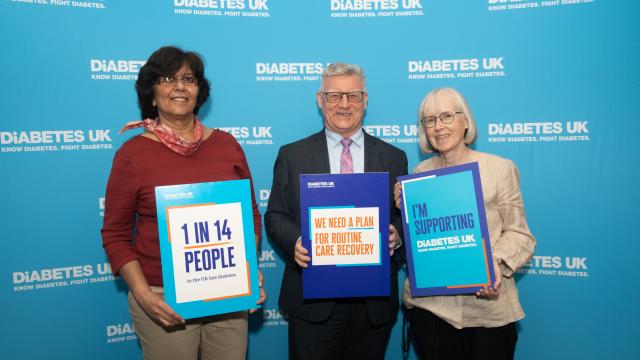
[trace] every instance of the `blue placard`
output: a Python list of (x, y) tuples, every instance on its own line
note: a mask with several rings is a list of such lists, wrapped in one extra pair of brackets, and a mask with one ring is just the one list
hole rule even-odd
[(246, 179), (227, 181), (156, 187), (157, 214), (163, 278), (166, 303), (185, 319), (207, 316), (255, 308), (259, 295), (256, 248), (255, 244), (250, 182)]
[(357, 174), (326, 174), (300, 175), (300, 191), (302, 244), (310, 252), (311, 260), (308, 268), (303, 270), (303, 295), (305, 299), (380, 296), (390, 296), (390, 280), (388, 239), (389, 217), (389, 186), (388, 173), (361, 173)]
[(421, 296), (474, 293), (484, 286), (491, 286), (495, 279), (481, 184), (477, 162), (429, 171), (398, 178), (402, 186), (402, 214), (411, 290), (413, 296)]

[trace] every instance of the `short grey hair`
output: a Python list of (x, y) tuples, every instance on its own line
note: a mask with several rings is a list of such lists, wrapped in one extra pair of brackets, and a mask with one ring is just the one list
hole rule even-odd
[[(358, 65), (338, 62), (328, 65), (323, 71), (322, 76), (322, 80), (320, 86), (320, 91), (323, 91), (324, 80), (329, 77), (336, 76), (357, 76), (361, 78), (364, 84), (366, 84), (365, 77), (365, 73), (363, 69)], [(366, 86), (365, 87), (363, 90), (366, 91)]]
[(464, 143), (467, 145), (474, 143), (477, 137), (477, 126), (468, 104), (464, 97), (456, 90), (452, 88), (436, 88), (427, 94), (422, 101), (419, 108), (418, 115), (419, 143), (421, 151), (425, 153), (431, 153), (435, 151), (429, 142), (424, 125), (421, 124), (421, 119), (426, 115), (427, 111), (431, 111), (435, 113), (439, 113), (441, 109), (439, 103), (442, 98), (447, 96), (454, 100), (455, 111), (462, 111), (468, 122), (468, 127), (464, 137)]

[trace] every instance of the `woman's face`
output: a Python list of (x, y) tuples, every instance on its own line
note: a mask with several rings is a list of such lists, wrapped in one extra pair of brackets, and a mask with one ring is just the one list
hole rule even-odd
[(157, 107), (159, 116), (165, 119), (180, 119), (192, 115), (196, 105), (199, 89), (197, 83), (189, 83), (188, 79), (194, 79), (195, 77), (189, 66), (185, 64), (172, 77), (174, 82), (167, 81), (161, 81), (154, 86), (154, 102)]
[[(438, 109), (428, 109), (424, 116), (437, 116), (435, 126), (426, 128), (426, 134), (430, 144), (436, 150), (441, 153), (446, 153), (452, 150), (464, 147), (464, 136), (465, 130), (468, 126), (468, 122), (463, 112), (455, 114), (455, 112), (461, 112), (461, 109), (455, 105), (455, 102), (451, 96), (447, 94), (443, 94), (438, 100)], [(448, 124), (444, 124), (439, 116), (446, 112), (453, 112), (455, 117), (452, 122)]]

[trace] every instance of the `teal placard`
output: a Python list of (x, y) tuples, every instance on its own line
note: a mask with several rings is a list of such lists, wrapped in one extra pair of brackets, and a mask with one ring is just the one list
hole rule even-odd
[(491, 286), (494, 281), (491, 253), (477, 162), (459, 166), (425, 172), (400, 178), (403, 189), (403, 198), (402, 211), (411, 289), (414, 296), (444, 295), (448, 294), (473, 293), (485, 286)]
[(156, 187), (156, 200), (165, 300), (178, 314), (187, 319), (256, 308), (259, 295), (256, 248), (255, 244), (250, 182), (246, 180), (227, 181)]

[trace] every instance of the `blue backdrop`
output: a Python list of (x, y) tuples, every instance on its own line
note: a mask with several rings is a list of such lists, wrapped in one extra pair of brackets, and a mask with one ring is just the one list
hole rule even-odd
[[(0, 124), (0, 240), (0, 271), (2, 355), (11, 358), (113, 359), (137, 357), (141, 353), (127, 311), (125, 283), (113, 278), (100, 242), (104, 192), (114, 152), (131, 134), (117, 135), (122, 124), (139, 117), (133, 85), (140, 66), (153, 50), (169, 43), (200, 52), (206, 60), (206, 72), (212, 83), (212, 99), (200, 113), (205, 125), (230, 131), (243, 145), (253, 174), (263, 214), (272, 180), (272, 168), (279, 146), (318, 131), (323, 124), (314, 97), (324, 65), (337, 60), (362, 64), (368, 76), (369, 106), (365, 119), (366, 131), (406, 150), (412, 167), (421, 159), (416, 138), (417, 108), (423, 96), (436, 86), (454, 86), (467, 96), (480, 128), (476, 149), (512, 159), (519, 166), (528, 221), (538, 243), (533, 261), (516, 275), (526, 318), (520, 322), (517, 358), (602, 359), (640, 358), (640, 350), (633, 344), (640, 337), (636, 257), (640, 250), (636, 228), (640, 167), (631, 143), (640, 127), (636, 107), (640, 99), (640, 4), (633, 0), (473, 0), (209, 0), (115, 1), (4, 0), (0, 2), (0, 65), (6, 77), (2, 82)], [(283, 264), (280, 256), (265, 237), (259, 258), (270, 297), (263, 310), (251, 318), (250, 359), (285, 359), (287, 324), (276, 307)], [(400, 359), (400, 316), (387, 351), (387, 359)]]

